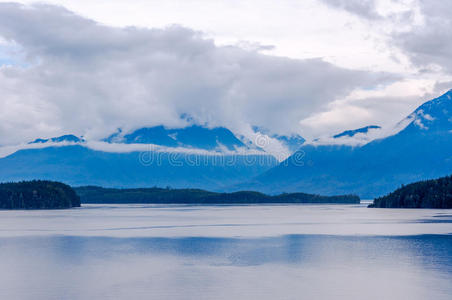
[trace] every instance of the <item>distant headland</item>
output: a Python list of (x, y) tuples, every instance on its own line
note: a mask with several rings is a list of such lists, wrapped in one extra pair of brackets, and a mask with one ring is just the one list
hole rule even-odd
[(302, 193), (285, 193), (274, 196), (252, 191), (243, 191), (228, 193), (220, 193), (207, 191), (199, 189), (190, 189), (152, 188), (140, 188), (126, 189), (106, 188), (94, 186), (83, 186), (74, 188), (81, 199), (82, 203), (99, 203), (120, 204), (124, 203), (155, 204), (277, 204), (306, 203), (355, 204), (360, 203), (360, 198), (355, 195), (324, 196)]

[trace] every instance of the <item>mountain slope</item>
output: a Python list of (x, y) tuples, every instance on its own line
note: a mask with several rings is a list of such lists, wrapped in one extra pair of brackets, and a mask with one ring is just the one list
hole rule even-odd
[(0, 181), (12, 181), (36, 179), (58, 180), (73, 185), (99, 185), (109, 187), (147, 187), (158, 186), (201, 188), (213, 190), (222, 190), (227, 186), (239, 183), (262, 173), (278, 163), (274, 157), (263, 152), (244, 145), (232, 132), (225, 128), (208, 128), (197, 126), (175, 129), (168, 129), (162, 126), (143, 128), (124, 135), (120, 131), (101, 142), (89, 141), (70, 135), (47, 139), (38, 139), (26, 145), (22, 149), (0, 159)]
[(161, 126), (142, 128), (136, 130), (123, 136), (120, 135), (121, 132), (114, 134), (105, 140), (110, 143), (141, 144), (152, 144), (170, 147), (180, 147), (201, 149), (210, 150), (214, 150), (218, 148), (224, 147), (229, 150), (235, 150), (236, 148), (245, 147), (245, 146), (232, 132), (225, 128), (221, 127), (212, 128), (212, 129), (196, 125), (193, 125), (188, 127), (171, 129)]
[(156, 152), (146, 151), (142, 152), (112, 153), (93, 150), (81, 145), (71, 145), (67, 146), (57, 146), (35, 149), (20, 150), (0, 160), (0, 182), (37, 179), (58, 180), (74, 186), (85, 185), (98, 185), (108, 187), (137, 187), (168, 186), (180, 188), (189, 187), (216, 190), (221, 190), (226, 186), (244, 181), (261, 173), (276, 165), (277, 161), (273, 157), (266, 155), (207, 155), (176, 152)]
[(379, 129), (382, 127), (375, 125), (372, 125), (368, 126), (353, 130), (347, 130), (339, 134), (334, 135), (333, 138), (340, 138), (345, 136), (352, 137), (359, 133), (367, 133), (372, 129)]
[(344, 194), (355, 193), (364, 198), (371, 198), (390, 192), (402, 184), (406, 184), (415, 181), (444, 176), (452, 172), (452, 90), (440, 97), (425, 103), (404, 120), (409, 125), (395, 135), (373, 141), (362, 146), (332, 145), (304, 145), (293, 155), (276, 167), (259, 176), (247, 186), (266, 192), (297, 191), (301, 190), (309, 193), (330, 194)]

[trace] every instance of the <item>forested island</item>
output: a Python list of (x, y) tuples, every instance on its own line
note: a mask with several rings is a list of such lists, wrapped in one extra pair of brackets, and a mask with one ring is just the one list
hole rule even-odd
[(76, 207), (80, 207), (80, 198), (70, 186), (59, 182), (38, 180), (31, 181), (27, 181), (6, 183), (0, 183), (0, 209), (62, 209)]
[(94, 186), (75, 187), (74, 189), (81, 198), (82, 203), (95, 203), (100, 204), (104, 203), (115, 204), (125, 203), (152, 204), (274, 204), (297, 203), (322, 203), (345, 204), (353, 204), (360, 203), (360, 198), (355, 195), (325, 196), (316, 195), (301, 193), (286, 193), (274, 196), (252, 191), (244, 191), (228, 193), (219, 193), (196, 189), (147, 188), (120, 189), (110, 188), (105, 188)]
[(369, 205), (369, 207), (382, 208), (429, 208), (448, 209), (452, 208), (452, 176), (448, 176), (442, 178), (431, 180), (422, 181), (403, 186), (386, 196), (375, 199), (373, 203)]

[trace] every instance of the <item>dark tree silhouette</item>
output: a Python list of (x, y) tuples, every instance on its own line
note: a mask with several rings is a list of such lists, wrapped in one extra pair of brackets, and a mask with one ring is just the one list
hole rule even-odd
[(406, 185), (405, 185), (386, 196), (375, 199), (373, 203), (368, 207), (385, 208), (452, 208), (452, 176), (448, 176), (437, 179), (422, 181)]
[(51, 181), (34, 180), (32, 181), (25, 181), (13, 183), (0, 183), (0, 209), (59, 209), (75, 207), (80, 207), (80, 198), (71, 187), (63, 183)]
[(105, 188), (93, 186), (87, 186), (74, 188), (81, 199), (83, 203), (141, 203), (164, 204), (246, 204), (269, 203), (344, 203), (348, 204), (361, 202), (359, 197), (354, 195), (332, 196), (324, 196), (299, 193), (284, 194), (273, 196), (251, 191), (243, 191), (231, 193), (219, 193), (196, 189), (189, 189), (153, 188), (145, 188), (123, 189)]

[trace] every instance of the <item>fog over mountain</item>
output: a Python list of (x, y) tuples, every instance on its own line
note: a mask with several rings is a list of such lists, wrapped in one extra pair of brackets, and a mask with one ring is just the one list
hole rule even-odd
[[(311, 0), (301, 3), (281, 2), (278, 6), (268, 1), (262, 1), (252, 9), (243, 2), (232, 8), (221, 1), (214, 6), (207, 4), (201, 8), (205, 14), (213, 13), (223, 6), (222, 12), (208, 28), (199, 17), (199, 12), (186, 3), (175, 3), (171, 0), (158, 6), (158, 17), (155, 13), (156, 2), (137, 3), (132, 0), (127, 9), (135, 10), (134, 19), (116, 13), (124, 10), (125, 3), (109, 3), (115, 10), (90, 9), (93, 3), (47, 0), (71, 8), (50, 4), (23, 4), (0, 1), (0, 88), (2, 95), (0, 121), (0, 145), (9, 146), (28, 142), (38, 137), (49, 138), (70, 133), (92, 140), (101, 139), (121, 128), (125, 133), (147, 127), (164, 126), (171, 128), (181, 128), (193, 125), (225, 128), (252, 141), (259, 138), (254, 129), (265, 128), (267, 137), (301, 137), (310, 140), (373, 124), (390, 127), (421, 103), (446, 90), (452, 80), (447, 56), (450, 38), (448, 4), (444, 2), (375, 0), (369, 1), (347, 1)], [(261, 18), (267, 17), (269, 22), (259, 22), (274, 44), (266, 45), (266, 37), (249, 18), (244, 18), (237, 10), (248, 16), (258, 13)], [(234, 15), (252, 31), (241, 32), (235, 23), (223, 18)], [(271, 151), (289, 153), (290, 149), (276, 142)], [(244, 38), (234, 43), (226, 43), (228, 32)], [(183, 16), (170, 9), (177, 6), (184, 7)], [(283, 13), (288, 23), (283, 22), (276, 12)], [(320, 21), (328, 17), (328, 25)], [(143, 12), (151, 16), (143, 19)]]
[(28, 6), (12, 3), (0, 3), (0, 34), (12, 54), (9, 63), (0, 68), (0, 88), (2, 95), (1, 109), (10, 113), (1, 115), (0, 136), (3, 145), (31, 140), (37, 136), (48, 137), (69, 133), (100, 139), (120, 127), (127, 132), (134, 129), (163, 125), (170, 127), (182, 127), (190, 125), (182, 115), (188, 115), (193, 123), (213, 127), (225, 127), (241, 135), (252, 137), (254, 125), (267, 128), (274, 134), (286, 135), (300, 134), (299, 121), (335, 98), (346, 95), (355, 89), (389, 83), (395, 80), (397, 76), (385, 73), (367, 72), (338, 67), (321, 59), (292, 59), (262, 54), (257, 50), (245, 50), (236, 46), (218, 46), (200, 32), (176, 25), (160, 29), (133, 27), (118, 28), (104, 25), (78, 15), (62, 7), (42, 4)]
[(452, 300), (452, 0), (0, 0), (0, 300), (94, 299), (249, 300), (301, 299), (368, 300)]
[[(452, 71), (448, 57), (450, 52), (450, 4), (443, 1), (408, 0), (404, 1), (382, 0), (354, 1), (331, 0), (283, 1), (278, 5), (269, 1), (238, 3), (232, 7), (221, 1), (203, 5), (201, 13), (217, 20), (208, 24), (199, 21), (200, 12), (188, 4), (170, 0), (164, 4), (155, 2), (108, 3), (117, 11), (92, 10), (92, 3), (63, 1), (32, 4), (26, 0), (15, 3), (0, 1), (0, 154), (4, 180), (17, 179), (36, 173), (52, 180), (61, 175), (69, 182), (97, 182), (116, 163), (120, 165), (111, 175), (111, 184), (120, 184), (125, 169), (137, 170), (137, 181), (146, 184), (171, 184), (170, 175), (178, 172), (173, 168), (147, 170), (138, 165), (141, 153), (161, 153), (168, 162), (172, 155), (211, 157), (240, 156), (236, 169), (223, 164), (214, 180), (187, 169), (190, 179), (177, 181), (179, 185), (199, 184), (202, 178), (210, 180), (206, 187), (232, 189), (243, 180), (251, 187), (273, 189), (267, 181), (280, 182), (279, 189), (334, 193), (326, 187), (334, 186), (340, 191), (368, 194), (359, 180), (367, 180), (375, 184), (375, 193), (384, 192), (393, 185), (446, 172), (449, 123), (447, 94), (434, 101), (421, 104), (446, 92), (452, 85)], [(393, 172), (389, 179), (380, 180), (383, 170), (397, 157), (400, 173)], [(364, 168), (368, 177), (343, 179), (342, 174), (348, 168), (358, 174)], [(250, 164), (251, 169), (247, 169), (245, 159), (253, 156), (269, 158), (263, 165)], [(286, 163), (301, 154), (308, 159), (303, 169)], [(412, 163), (421, 156), (431, 163), (442, 162), (430, 173), (426, 163)], [(126, 8), (134, 11), (133, 18), (116, 14)], [(148, 181), (148, 176), (160, 172), (165, 180)], [(54, 168), (57, 162), (66, 168), (75, 172), (62, 172)], [(208, 160), (206, 174), (213, 174), (213, 162)], [(84, 172), (95, 172), (92, 178), (83, 178)], [(235, 16), (240, 22), (232, 22), (224, 16)], [(85, 168), (88, 161), (98, 169)], [(161, 19), (154, 19), (156, 6)], [(171, 8), (182, 7), (183, 15)], [(140, 6), (149, 16), (144, 19)], [(425, 146), (436, 148), (428, 153)], [(330, 169), (327, 180), (322, 177)], [(222, 14), (215, 14), (220, 6)], [(228, 35), (235, 37), (228, 42)]]
[[(292, 191), (305, 190), (313, 193), (326, 194), (355, 193), (364, 198), (370, 198), (386, 194), (403, 184), (407, 184), (416, 181), (430, 179), (448, 175), (452, 169), (452, 89), (445, 94), (425, 103), (404, 119), (400, 121), (394, 130), (395, 134), (357, 144), (350, 144), (349, 136), (338, 137), (345, 143), (327, 141), (304, 145), (292, 156), (275, 167), (243, 185), (264, 191)], [(365, 131), (354, 135), (361, 135), (361, 140), (366, 141)]]

